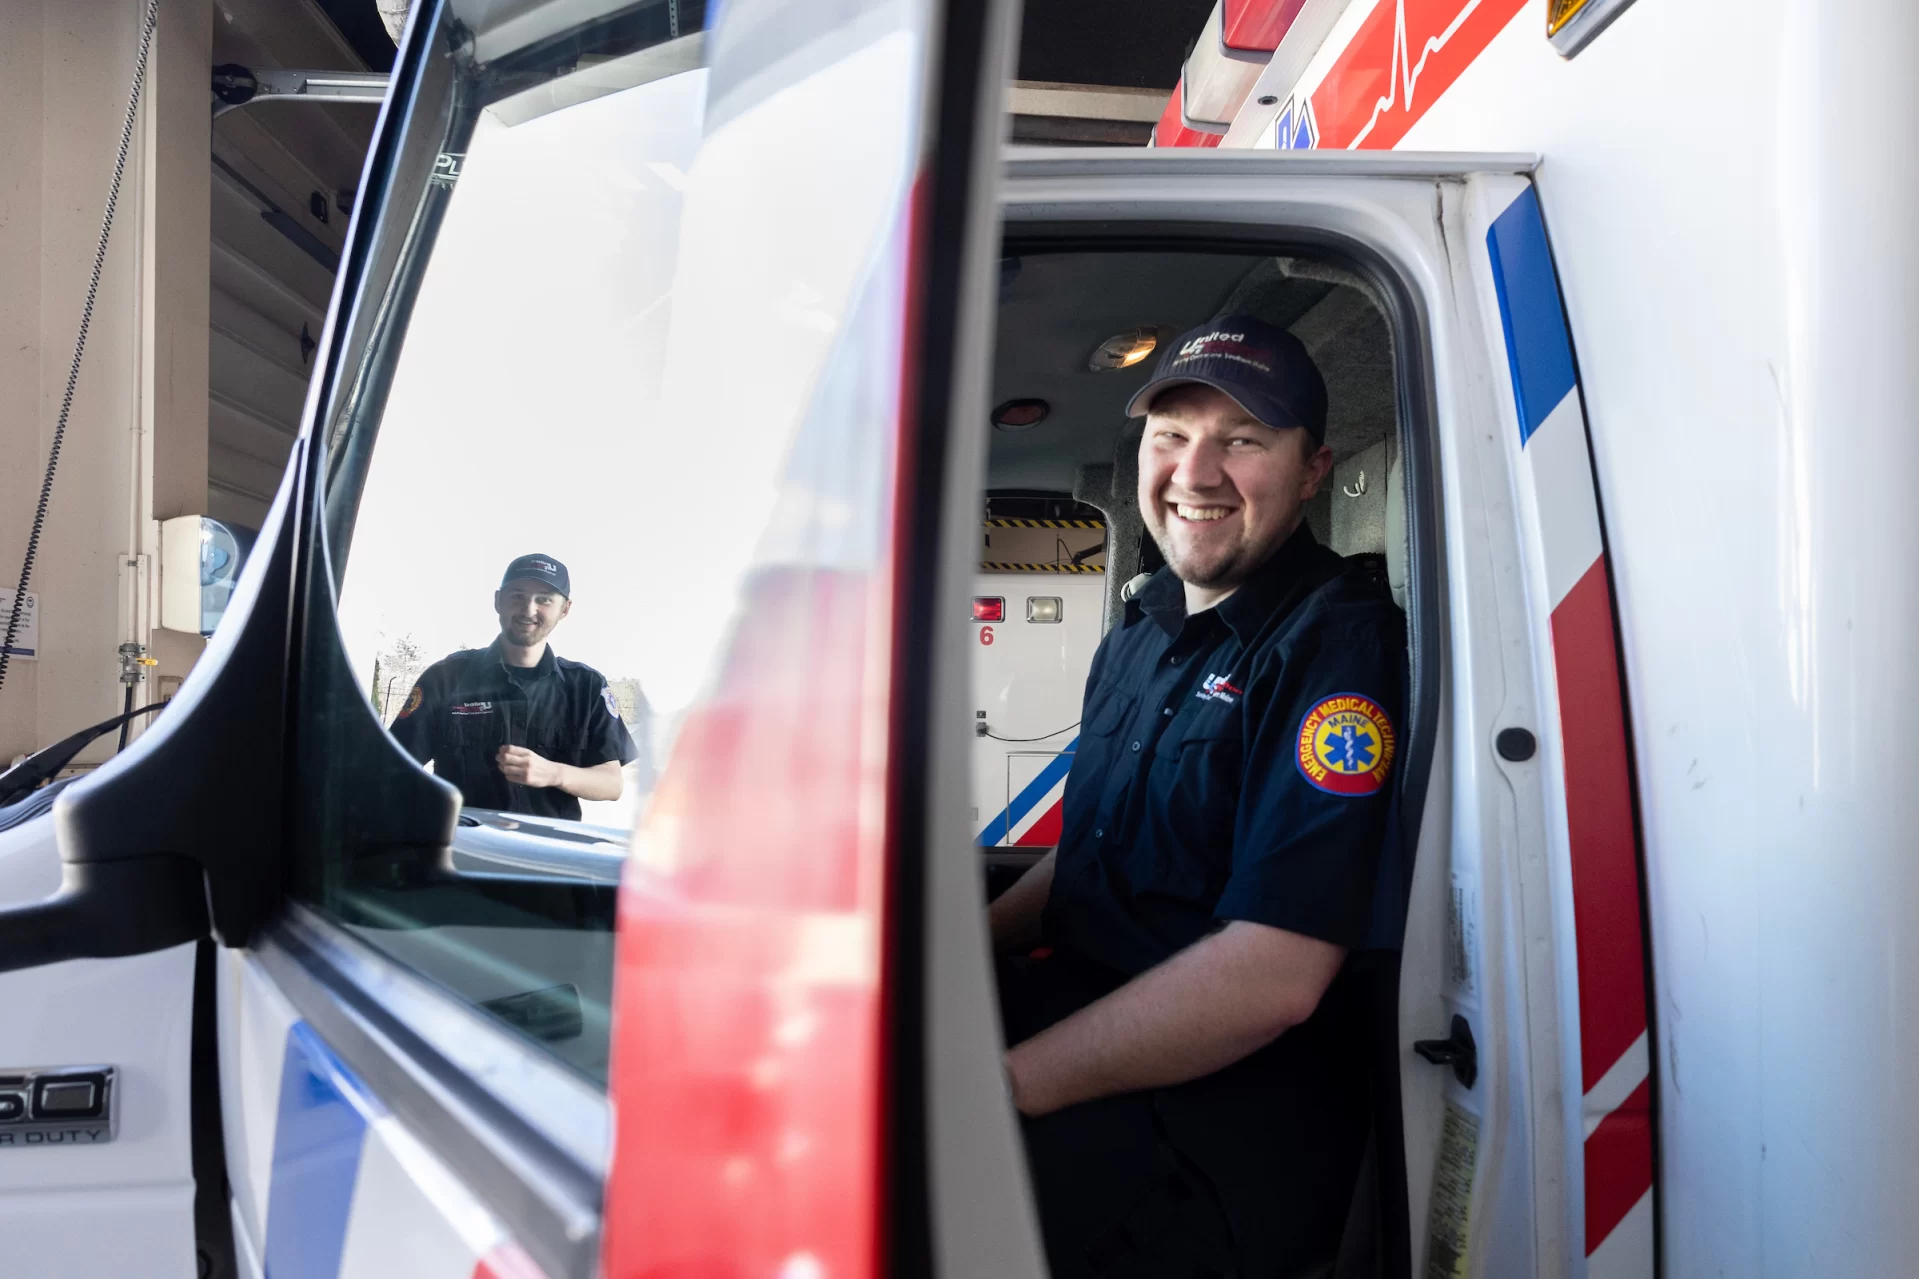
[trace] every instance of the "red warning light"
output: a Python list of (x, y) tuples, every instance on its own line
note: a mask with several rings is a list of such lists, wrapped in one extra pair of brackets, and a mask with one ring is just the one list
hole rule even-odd
[(972, 620), (977, 623), (999, 623), (1005, 620), (1005, 600), (1001, 597), (974, 597), (972, 608)]

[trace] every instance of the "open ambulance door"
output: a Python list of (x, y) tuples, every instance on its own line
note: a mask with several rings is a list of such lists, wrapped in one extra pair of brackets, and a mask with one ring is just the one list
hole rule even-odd
[[(1609, 576), (1571, 348), (1527, 158), (1323, 153), (1059, 152), (1014, 152), (1003, 191), (1006, 256), (1158, 250), (1271, 255), (1360, 279), (1391, 328), (1399, 460), (1388, 473), (1386, 571), (1409, 617), (1412, 683), (1395, 836), (1382, 881), (1375, 952), (1356, 954), (1381, 1013), (1375, 1183), (1359, 1187), (1338, 1274), (1651, 1276), (1654, 1262), (1651, 1115), (1639, 871)], [(1109, 547), (1108, 573), (1124, 582), (1138, 567), (1123, 539)]]

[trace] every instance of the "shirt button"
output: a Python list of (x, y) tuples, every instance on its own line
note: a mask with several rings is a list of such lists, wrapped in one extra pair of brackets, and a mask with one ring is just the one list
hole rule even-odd
[(1141, 748), (1141, 744), (1138, 740), (1131, 743), (1131, 751), (1138, 752)]
[(1181, 658), (1177, 656), (1170, 657), (1170, 664), (1176, 666), (1180, 664)]
[(1094, 836), (1097, 839), (1102, 839), (1104, 834), (1103, 828), (1095, 829)]
[(1162, 712), (1163, 716), (1169, 717), (1175, 714), (1173, 707), (1165, 707)]

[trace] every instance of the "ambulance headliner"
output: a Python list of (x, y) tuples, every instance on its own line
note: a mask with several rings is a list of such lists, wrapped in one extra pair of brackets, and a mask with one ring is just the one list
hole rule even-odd
[(1125, 404), (1150, 375), (1159, 352), (1129, 370), (1091, 371), (1087, 360), (1107, 337), (1141, 327), (1158, 329), (1163, 343), (1229, 308), (1247, 311), (1292, 330), (1311, 351), (1329, 385), (1328, 442), (1341, 460), (1386, 436), (1393, 428), (1395, 405), (1388, 327), (1374, 304), (1337, 269), (1267, 256), (1181, 252), (1067, 252), (1022, 255), (1003, 264), (991, 403), (1038, 397), (1052, 406), (1046, 420), (1024, 432), (992, 431), (987, 476), (988, 489), (1070, 493), (1078, 466), (1109, 461), (1126, 424)]

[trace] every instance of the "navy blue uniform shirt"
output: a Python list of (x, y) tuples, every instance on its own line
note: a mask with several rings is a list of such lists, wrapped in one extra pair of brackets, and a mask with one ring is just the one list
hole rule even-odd
[[(1163, 569), (1127, 605), (1125, 619), (1102, 640), (1087, 683), (1082, 731), (1066, 788), (1061, 839), (1042, 928), (1053, 953), (1001, 984), (1011, 1043), (1090, 1002), (1233, 920), (1256, 921), (1358, 950), (1367, 944), (1401, 741), (1406, 664), (1404, 618), (1381, 587), (1301, 529), (1217, 607), (1187, 616), (1182, 582)], [(1372, 1121), (1366, 989), (1350, 960), (1309, 1017), (1245, 1059), (1187, 1083), (1104, 1099), (1027, 1122), (1029, 1151), (1063, 1150), (1064, 1180), (1037, 1171), (1044, 1214), (1111, 1216), (1105, 1187), (1162, 1167), (1167, 1148), (1222, 1213), (1241, 1274), (1294, 1274), (1333, 1255)], [(1110, 1174), (1103, 1181), (1084, 1172), (1090, 1161)]]
[(518, 668), (505, 665), (497, 638), (488, 648), (455, 652), (422, 673), (390, 731), (419, 762), (433, 761), (436, 774), (459, 787), (464, 805), (574, 820), (582, 816), (579, 799), (556, 787), (533, 788), (508, 782), (496, 763), (502, 745), (525, 746), (550, 761), (585, 768), (618, 759), (623, 765), (637, 754), (604, 676), (590, 666), (556, 656), (550, 644), (535, 667)]
[(1226, 921), (1251, 920), (1355, 949), (1366, 940), (1403, 717), (1407, 637), (1402, 613), (1372, 579), (1317, 542), (1305, 524), (1219, 606), (1187, 616), (1182, 582), (1161, 569), (1127, 605), (1124, 621), (1105, 636), (1094, 658), (1085, 694), (1082, 731), (1064, 795), (1062, 831), (1043, 928), (1047, 943), (1066, 956), (1123, 982), (1194, 943)]

